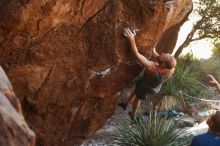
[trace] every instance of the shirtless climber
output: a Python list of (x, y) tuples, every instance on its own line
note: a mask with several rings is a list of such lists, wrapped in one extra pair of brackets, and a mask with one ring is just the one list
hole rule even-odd
[(141, 54), (138, 51), (135, 41), (135, 37), (136, 33), (130, 30), (129, 28), (125, 28), (124, 30), (124, 34), (129, 40), (132, 50), (132, 51), (137, 59), (144, 67), (144, 74), (136, 83), (135, 88), (132, 92), (128, 100), (124, 103), (119, 103), (119, 107), (120, 105), (125, 111), (129, 104), (133, 102), (132, 112), (129, 112), (131, 119), (134, 119), (136, 113), (140, 106), (141, 100), (144, 100), (148, 94), (157, 93), (159, 92), (162, 85), (167, 79), (171, 77), (174, 72), (175, 67), (176, 65), (176, 61), (174, 57), (169, 54), (164, 54), (163, 52), (160, 56), (155, 50), (154, 48), (153, 52), (153, 56), (157, 59), (156, 60), (155, 62), (149, 60)]

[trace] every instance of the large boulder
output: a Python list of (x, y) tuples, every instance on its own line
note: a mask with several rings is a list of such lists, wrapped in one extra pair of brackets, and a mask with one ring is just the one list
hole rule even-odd
[(1, 67), (0, 68), (0, 146), (35, 146), (35, 135), (33, 131), (29, 129), (28, 125), (26, 123), (22, 114), (22, 112), (19, 100), (17, 98), (14, 93), (11, 85), (6, 75)]
[(156, 46), (156, 48), (161, 54), (161, 52), (166, 53), (171, 53), (173, 52), (176, 45), (178, 39), (178, 35), (181, 27), (188, 19), (188, 15), (192, 12), (192, 8), (190, 12), (189, 10), (188, 13), (185, 17), (184, 19), (183, 19), (178, 23), (172, 26), (164, 32), (162, 36), (160, 38)]
[(78, 145), (87, 137), (101, 127), (105, 122), (114, 112), (121, 91), (141, 70), (130, 50), (127, 39), (122, 34), (124, 27), (138, 28), (137, 42), (139, 49), (146, 57), (150, 58), (151, 52), (163, 33), (172, 26), (182, 21), (192, 9), (192, 4), (190, 0), (175, 0), (171, 1), (159, 0), (1, 0), (0, 3), (0, 62), (6, 70), (14, 86), (15, 91), (22, 102), (27, 120), (38, 136), (37, 144), (44, 146), (67, 146)]

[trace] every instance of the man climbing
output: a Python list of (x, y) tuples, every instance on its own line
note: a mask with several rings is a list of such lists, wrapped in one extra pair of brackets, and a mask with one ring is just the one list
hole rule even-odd
[(144, 100), (148, 94), (157, 93), (159, 92), (162, 85), (167, 79), (171, 77), (174, 72), (175, 67), (176, 65), (176, 61), (174, 57), (169, 54), (164, 54), (163, 52), (160, 56), (154, 48), (153, 52), (153, 56), (157, 59), (156, 60), (155, 62), (149, 60), (141, 54), (138, 51), (135, 41), (135, 37), (136, 33), (128, 28), (124, 28), (124, 34), (129, 40), (131, 47), (132, 51), (137, 59), (144, 67), (144, 73), (143, 75), (136, 83), (134, 91), (131, 94), (128, 100), (124, 103), (119, 103), (119, 107), (120, 105), (125, 111), (129, 104), (133, 102), (132, 110), (129, 114), (132, 120), (134, 118), (135, 114), (139, 108), (140, 106), (141, 100)]

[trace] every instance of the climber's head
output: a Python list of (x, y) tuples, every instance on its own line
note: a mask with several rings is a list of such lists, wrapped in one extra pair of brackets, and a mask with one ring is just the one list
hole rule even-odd
[(176, 60), (172, 55), (168, 54), (166, 54), (162, 53), (161, 55), (157, 57), (157, 60), (159, 64), (159, 66), (163, 67), (167, 69), (174, 69), (176, 65)]

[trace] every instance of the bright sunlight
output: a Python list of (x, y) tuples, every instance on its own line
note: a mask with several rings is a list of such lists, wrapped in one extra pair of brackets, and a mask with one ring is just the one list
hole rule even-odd
[[(181, 55), (183, 55), (187, 53), (192, 52), (194, 56), (195, 57), (199, 59), (207, 59), (211, 57), (212, 56), (212, 52), (213, 44), (207, 40), (206, 39), (202, 40), (189, 43), (191, 44), (186, 48), (185, 47)], [(198, 16), (192, 13), (189, 17), (189, 20), (184, 23), (181, 28), (179, 32), (178, 40), (175, 48), (173, 52), (173, 55), (177, 49), (183, 42), (184, 41), (191, 30), (193, 25), (193, 22), (196, 22), (199, 18)], [(194, 4), (194, 9), (196, 6), (196, 4)], [(195, 1), (197, 0), (193, 0)]]
[[(188, 47), (184, 49), (181, 55), (183, 55), (187, 53), (192, 52), (194, 56), (195, 57), (199, 59), (207, 59), (211, 57), (212, 55), (212, 47), (213, 47), (211, 43), (209, 41), (205, 40), (201, 40), (201, 41), (192, 42)], [(188, 21), (182, 26), (180, 30), (178, 39), (177, 44), (174, 50), (174, 53), (176, 50), (182, 43), (191, 29), (193, 24), (192, 21), (188, 20), (190, 21)]]

